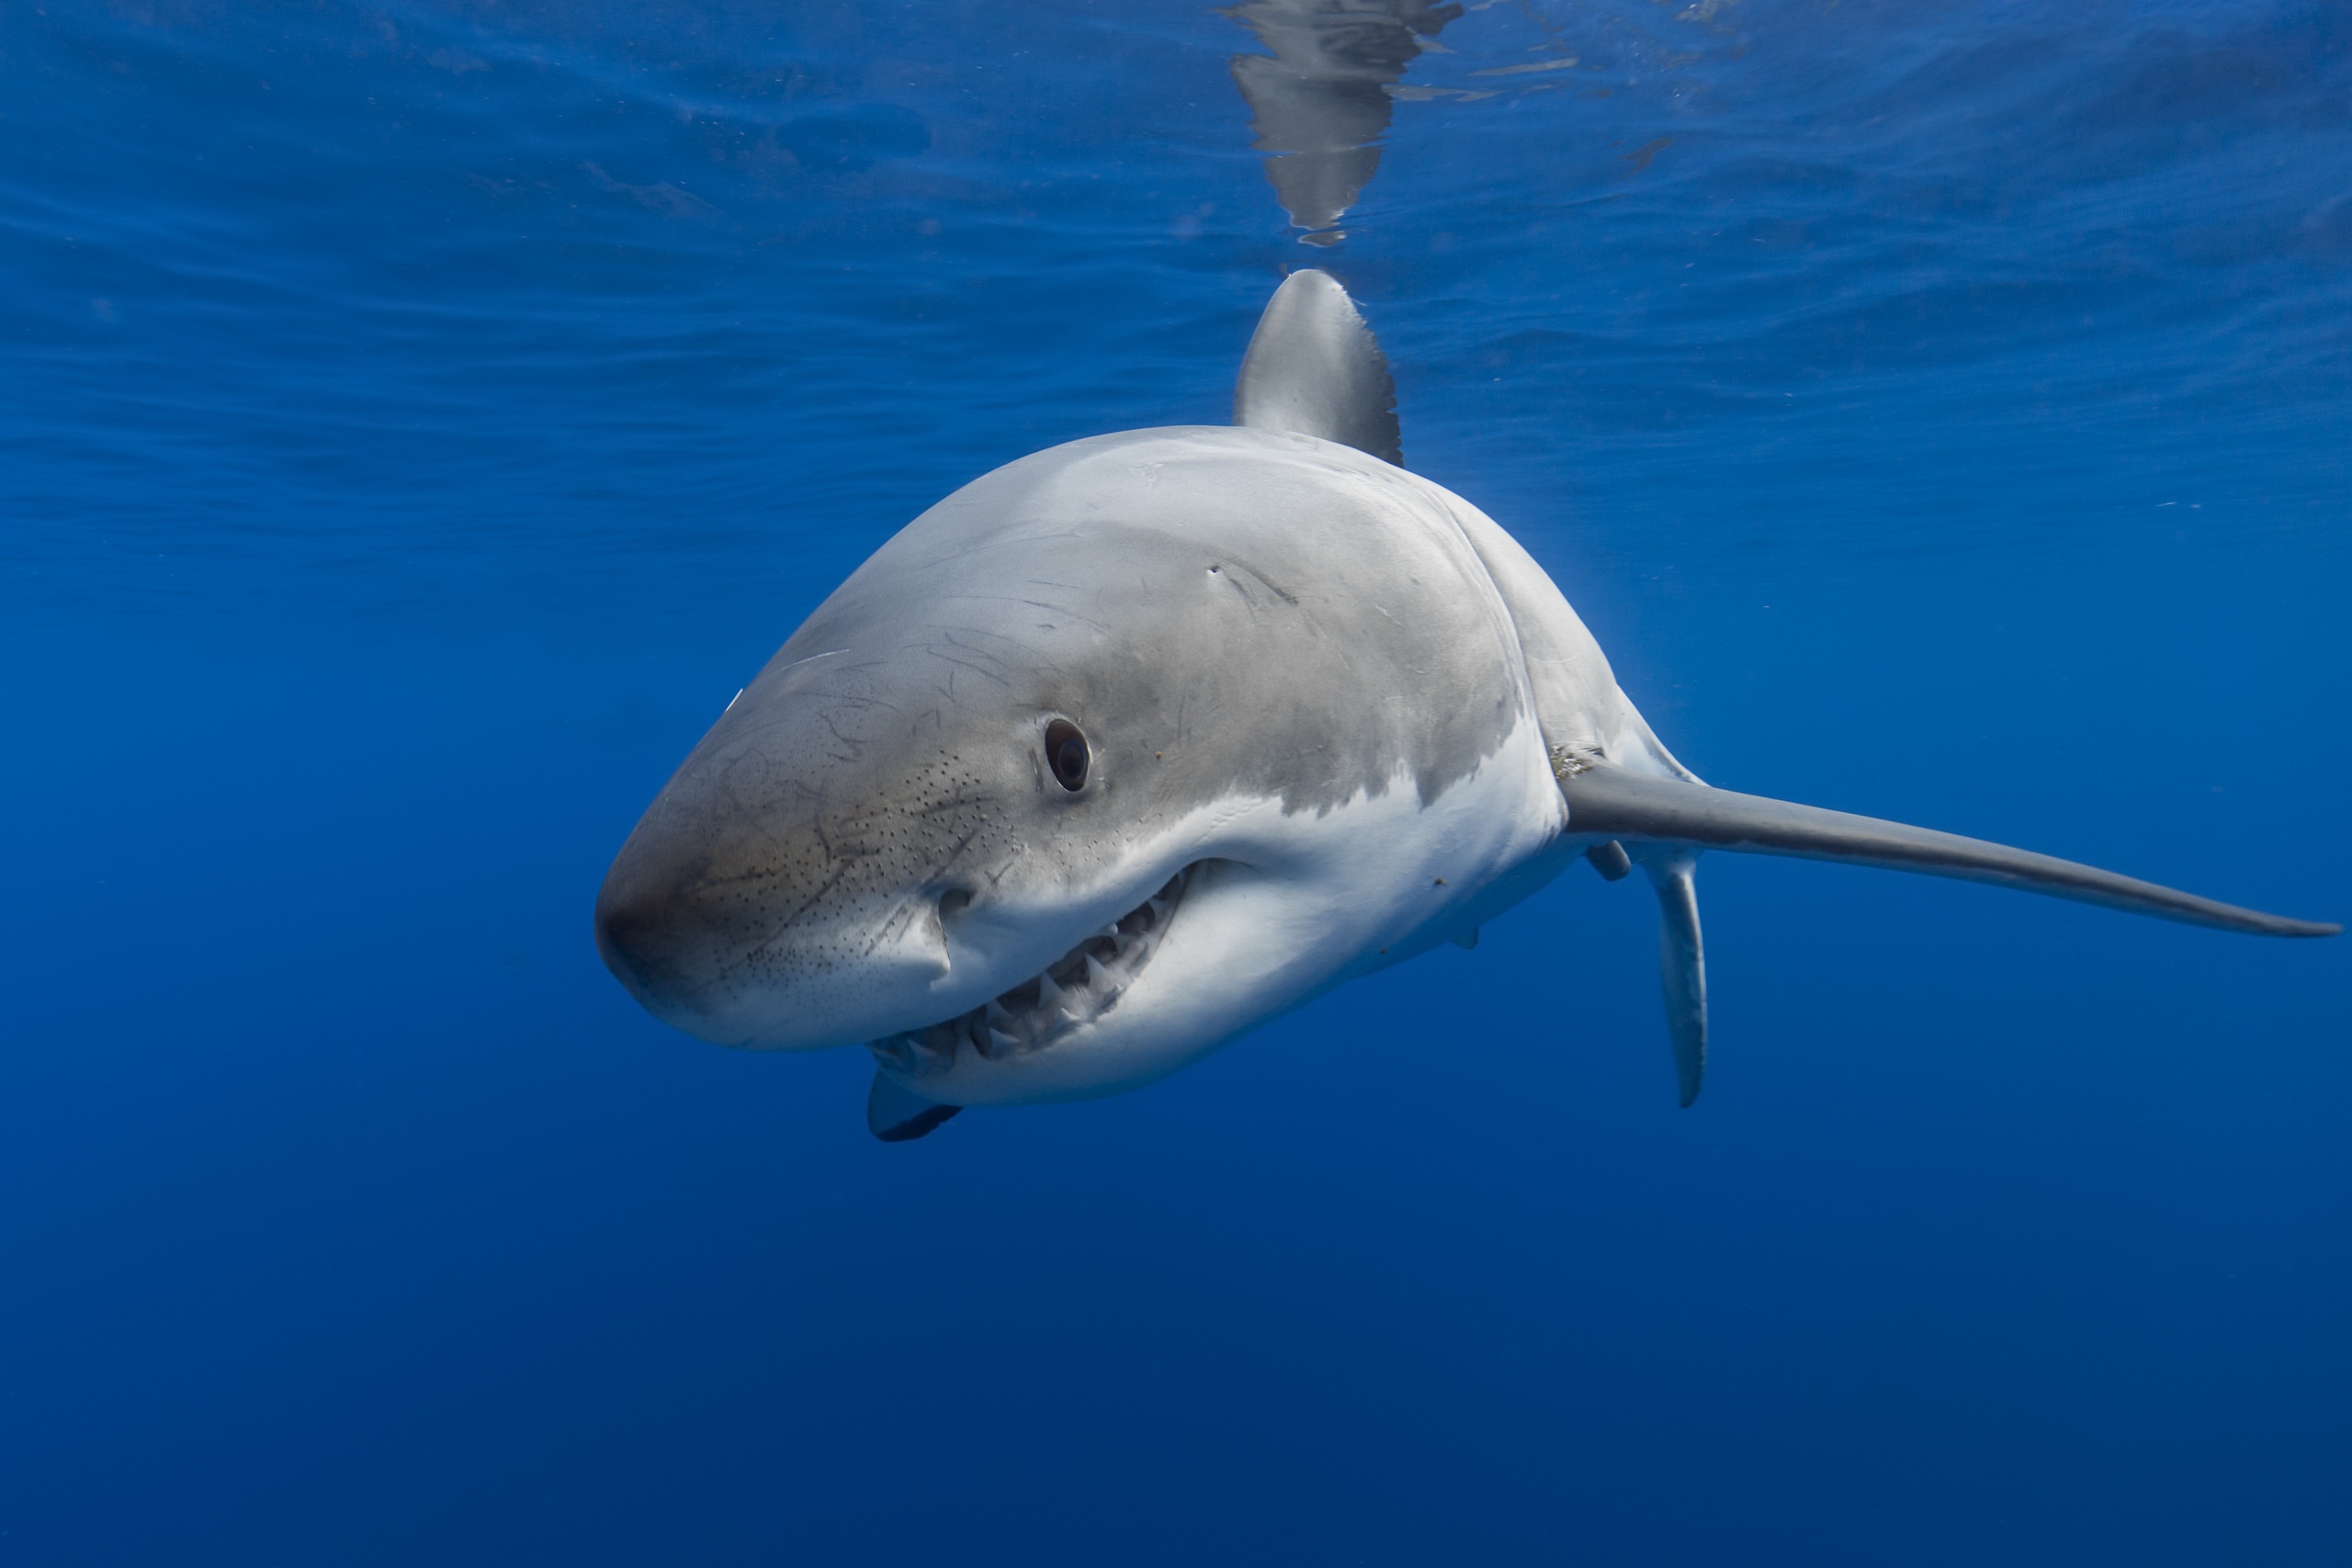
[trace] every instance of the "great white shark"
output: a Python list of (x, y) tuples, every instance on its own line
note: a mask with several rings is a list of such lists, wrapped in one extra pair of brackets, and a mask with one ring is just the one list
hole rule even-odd
[(1277, 288), (1243, 357), (1231, 426), (1177, 426), (1092, 437), (1036, 453), (967, 484), (891, 537), (813, 612), (689, 755), (630, 834), (601, 888), (594, 927), (605, 964), (644, 1007), (689, 1033), (729, 1046), (797, 1050), (865, 1043), (876, 1060), (868, 1125), (886, 1141), (919, 1136), (965, 1107), (1097, 1097), (1149, 1083), (1343, 982), (1476, 933), (1582, 856), (1611, 881), (1641, 870), (1659, 899), (1663, 988), (1682, 1104), (1698, 1095), (1706, 1055), (1706, 981), (1692, 868), (1706, 850), (1786, 855), (1960, 877), (2246, 933), (2320, 937), (2341, 929), (2242, 908), (2001, 844), (1709, 787), (1673, 757), (1618, 684), (1602, 650), (1536, 560), (1477, 507), (1403, 467), (1387, 362), (1341, 286), (1310, 268)]

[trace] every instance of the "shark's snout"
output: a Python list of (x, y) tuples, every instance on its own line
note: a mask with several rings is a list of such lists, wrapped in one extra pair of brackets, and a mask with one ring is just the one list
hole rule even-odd
[(668, 878), (644, 875), (641, 869), (618, 863), (606, 877), (596, 902), (594, 919), (596, 945), (607, 967), (640, 999), (673, 996), (690, 988), (695, 978), (690, 960), (691, 936), (702, 922), (694, 917), (690, 897), (680, 896), (692, 886), (694, 868), (684, 868), (684, 875)]
[(754, 912), (715, 874), (711, 855), (663, 841), (641, 826), (614, 863), (599, 893), (593, 919), (597, 948), (606, 965), (638, 1000), (664, 1021), (705, 1038), (725, 1039), (722, 1021), (734, 983), (729, 979), (759, 938)]
[(605, 879), (594, 916), (595, 941), (607, 967), (650, 1012), (679, 1028), (717, 1043), (787, 1049), (853, 1043), (906, 1024), (910, 1009), (920, 1010), (951, 967), (936, 898), (892, 897), (879, 888), (852, 889), (842, 865), (794, 851), (793, 836), (766, 831), (679, 831), (657, 810), (632, 835)]

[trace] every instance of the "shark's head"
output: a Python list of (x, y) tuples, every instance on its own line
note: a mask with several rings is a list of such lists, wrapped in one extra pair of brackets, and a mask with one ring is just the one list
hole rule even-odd
[[(1380, 814), (1438, 825), (1449, 795), (1516, 732), (1532, 739), (1504, 618), (1474, 591), (1442, 595), (1444, 610), (1400, 616), (1417, 581), (1476, 582), (1476, 562), (1442, 516), (1442, 491), (1363, 454), (1295, 435), (1204, 428), (1105, 437), (1038, 455), (968, 486), (894, 538), (820, 606), (713, 728), (650, 808), (613, 865), (595, 910), (599, 945), (613, 972), (660, 1018), (719, 1043), (783, 1049), (869, 1043), (886, 1071), (935, 1101), (972, 1104), (1097, 1094), (1157, 1077), (1330, 984), (1387, 938), (1444, 918), (1450, 889), (1417, 862), (1430, 835), (1364, 829)], [(1319, 585), (1335, 569), (1356, 576), (1347, 595)]]
[[(1158, 832), (1142, 743), (1115, 693), (1061, 660), (1034, 659), (999, 617), (966, 614), (947, 637), (876, 626), (878, 643), (821, 616), (737, 701), (653, 804), (617, 857), (598, 901), (595, 930), (605, 962), (649, 1010), (686, 1031), (724, 1044), (793, 1049), (869, 1042), (901, 1076), (933, 1077), (1067, 1043), (1076, 1032), (1114, 1033), (1142, 1010), (1127, 994), (1174, 942), (1175, 918), (1216, 847)], [(1188, 918), (1185, 936), (1198, 941), (1203, 922)]]

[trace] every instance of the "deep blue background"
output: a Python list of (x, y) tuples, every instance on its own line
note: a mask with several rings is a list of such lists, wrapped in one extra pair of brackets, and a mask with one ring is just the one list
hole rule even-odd
[[(1283, 267), (1320, 259), (1350, 281), (1398, 366), (1408, 458), (1516, 530), (1579, 605), (1668, 744), (1716, 782), (2011, 840), (2292, 914), (2352, 912), (2346, 630), (2352, 570), (2352, 16), (2345, 5), (1551, 0), (1472, 11), (1412, 71), (1384, 165), (1333, 252), (1293, 243), (1257, 163), (1226, 62), (1249, 35), (1191, 4), (27, 3), (0, 13), (0, 655), (8, 672), (0, 945), (0, 1559), (34, 1564), (2342, 1563), (2352, 1401), (2352, 944), (2265, 942), (1950, 883), (1717, 855), (1703, 865), (1718, 1048), (1706, 1099), (1677, 1113), (1656, 998), (1649, 898), (1577, 873), (1459, 950), (1362, 982), (1148, 1092), (1082, 1106), (969, 1114), (921, 1145), (881, 1146), (862, 1127), (865, 1055), (741, 1056), (663, 1031), (600, 970), (586, 918), (604, 864), (670, 768), (800, 616), (889, 531), (958, 482), (1053, 440), (1222, 415), (1253, 316)], [(1574, 70), (1477, 76), (1570, 52)]]

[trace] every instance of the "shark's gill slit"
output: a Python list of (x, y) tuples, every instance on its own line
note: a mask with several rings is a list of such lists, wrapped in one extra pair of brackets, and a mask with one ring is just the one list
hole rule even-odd
[(1167, 935), (1186, 896), (1214, 863), (1202, 860), (1184, 866), (1140, 905), (1084, 940), (1043, 972), (956, 1018), (869, 1043), (877, 1060), (905, 1077), (921, 1077), (946, 1070), (967, 1049), (988, 1061), (1002, 1060), (1051, 1045), (1080, 1025), (1107, 1014), (1145, 968)]

